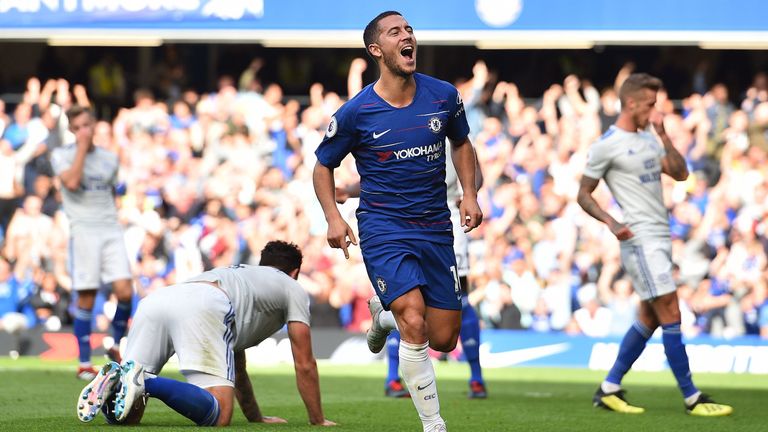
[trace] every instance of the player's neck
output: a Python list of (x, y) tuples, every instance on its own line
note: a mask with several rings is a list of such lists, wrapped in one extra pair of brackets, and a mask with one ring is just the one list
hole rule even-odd
[(635, 133), (639, 130), (637, 126), (630, 116), (626, 116), (620, 114), (614, 125), (618, 128), (631, 133)]
[(374, 91), (389, 104), (394, 107), (399, 108), (407, 106), (411, 104), (415, 96), (416, 90), (416, 83), (413, 74), (407, 77), (399, 76), (385, 70), (381, 74), (378, 81), (374, 85)]

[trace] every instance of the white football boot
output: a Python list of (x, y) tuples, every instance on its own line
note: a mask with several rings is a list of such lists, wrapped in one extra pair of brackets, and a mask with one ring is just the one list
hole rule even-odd
[(77, 403), (77, 414), (80, 421), (85, 422), (90, 422), (96, 417), (105, 401), (115, 393), (116, 385), (120, 380), (122, 370), (119, 364), (113, 362), (109, 362), (103, 366), (89, 384), (86, 385), (80, 393)]

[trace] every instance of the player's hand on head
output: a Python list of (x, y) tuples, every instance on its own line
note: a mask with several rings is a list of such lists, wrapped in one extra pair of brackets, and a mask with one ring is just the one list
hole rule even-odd
[(657, 134), (661, 135), (665, 134), (664, 119), (664, 114), (657, 110), (655, 110), (651, 113), (650, 120)]

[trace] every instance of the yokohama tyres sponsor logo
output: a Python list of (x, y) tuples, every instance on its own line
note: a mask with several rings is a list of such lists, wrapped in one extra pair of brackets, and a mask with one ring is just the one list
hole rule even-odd
[(412, 158), (414, 157), (427, 156), (428, 159), (432, 159), (428, 156), (435, 155), (439, 155), (442, 151), (444, 146), (442, 141), (439, 141), (433, 144), (422, 146), (407, 148), (408, 149), (397, 150), (393, 152), (397, 160)]

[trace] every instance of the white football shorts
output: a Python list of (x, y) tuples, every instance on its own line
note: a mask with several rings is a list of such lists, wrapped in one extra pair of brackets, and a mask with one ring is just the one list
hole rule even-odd
[[(140, 301), (130, 329), (124, 360), (133, 360), (143, 366), (149, 374), (158, 374), (173, 354), (177, 355), (181, 372), (188, 378), (202, 373), (218, 377), (218, 385), (234, 386), (234, 357), (233, 346), (235, 338), (234, 317), (234, 310), (228, 297), (223, 291), (207, 283), (194, 282), (174, 285), (159, 289)], [(210, 386), (192, 382), (203, 387)]]
[(109, 283), (119, 280), (128, 279), (132, 277), (122, 229), (114, 230), (80, 231), (71, 235), (69, 241), (69, 256), (70, 274), (72, 278), (72, 285), (75, 290), (82, 290), (99, 289), (101, 282)]
[(457, 273), (459, 277), (466, 277), (469, 273), (469, 247), (468, 236), (461, 225), (459, 208), (449, 205), (451, 212), (451, 218), (454, 240), (453, 246), (457, 264)]
[(672, 292), (676, 291), (676, 285), (672, 275), (673, 264), (671, 259), (672, 247), (670, 239), (644, 239), (638, 240), (621, 242), (621, 258), (624, 269), (631, 278), (634, 289), (642, 300), (650, 300)]

